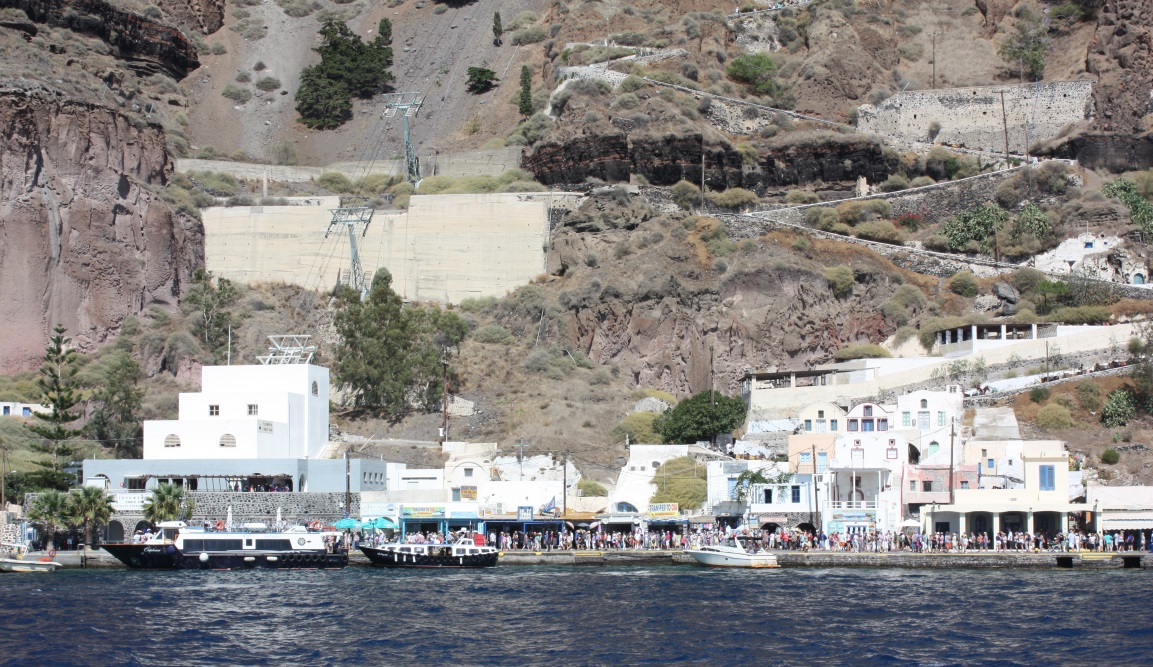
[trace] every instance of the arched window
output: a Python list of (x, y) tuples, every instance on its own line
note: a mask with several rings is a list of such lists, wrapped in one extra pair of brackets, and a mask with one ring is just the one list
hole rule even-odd
[(311, 391), (312, 391), (312, 395), (317, 396), (318, 396), (318, 383), (315, 381), (313, 381)]
[(928, 403), (927, 399), (921, 399), (920, 404), (920, 408), (923, 409), (927, 409), (928, 407)]
[(938, 452), (940, 447), (939, 443), (937, 441), (933, 441), (929, 443), (927, 454), (928, 456), (932, 456)]
[(653, 461), (650, 466), (654, 469), (655, 469), (659, 468), (661, 464), (660, 463), (659, 461)]
[(164, 438), (163, 446), (167, 448), (175, 448), (181, 446), (181, 441), (179, 437), (175, 434), (169, 434)]
[(221, 436), (219, 443), (220, 447), (237, 447), (237, 442), (235, 436), (231, 434), (225, 434)]
[(615, 511), (620, 512), (630, 512), (634, 513), (638, 512), (636, 507), (630, 503), (624, 502), (618, 502), (615, 507)]

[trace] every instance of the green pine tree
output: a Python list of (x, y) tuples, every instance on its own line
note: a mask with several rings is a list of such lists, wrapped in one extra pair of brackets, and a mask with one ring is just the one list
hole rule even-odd
[(340, 126), (352, 117), (352, 96), (366, 98), (389, 89), (395, 78), (389, 69), (393, 65), (392, 28), (389, 19), (381, 19), (377, 35), (371, 43), (365, 43), (343, 22), (332, 20), (325, 22), (319, 32), (323, 43), (314, 49), (321, 57), (321, 62), (304, 69), (301, 74), (301, 82), (296, 94), (297, 111), (303, 124), (314, 129), (332, 129)]
[(95, 389), (90, 399), (95, 408), (85, 427), (89, 436), (107, 446), (113, 447), (118, 457), (125, 458), (140, 457), (142, 447), (142, 419), (140, 414), (142, 403), (143, 391), (137, 386), (141, 376), (140, 366), (127, 351), (120, 350), (111, 354), (106, 360), (99, 384)]
[(533, 112), (533, 106), (531, 84), (532, 78), (530, 68), (526, 65), (521, 68), (520, 80), (519, 105), (519, 111), (522, 116), (527, 117), (531, 116)]
[(503, 29), (501, 16), (499, 12), (494, 12), (493, 19), (493, 27), (494, 43), (499, 46), (501, 42), (501, 37), (503, 33)]
[(343, 304), (333, 320), (340, 337), (334, 356), (333, 369), (335, 382), (350, 394), (356, 407), (371, 410), (392, 418), (398, 418), (409, 412), (414, 404), (428, 410), (435, 409), (441, 403), (444, 377), (453, 375), (453, 369), (448, 365), (447, 350), (458, 347), (468, 331), (467, 324), (453, 312), (432, 308), (406, 307), (398, 294), (391, 289), (391, 275), (382, 268), (374, 277), (369, 295), (363, 302), (353, 295), (343, 295)]
[(43, 440), (30, 446), (35, 451), (50, 455), (51, 461), (36, 462), (53, 473), (60, 473), (64, 466), (79, 449), (70, 442), (82, 432), (66, 426), (80, 419), (81, 414), (73, 410), (81, 401), (79, 380), (75, 377), (79, 370), (76, 352), (70, 347), (71, 339), (65, 336), (67, 329), (57, 324), (49, 341), (36, 383), (41, 393), (41, 404), (49, 407), (48, 413), (34, 412), (33, 415), (39, 423), (28, 424), (26, 428)]

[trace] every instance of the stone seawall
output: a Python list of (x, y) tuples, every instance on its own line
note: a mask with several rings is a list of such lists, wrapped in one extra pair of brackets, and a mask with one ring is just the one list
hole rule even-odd
[(1092, 109), (1093, 82), (1088, 80), (1044, 83), (899, 92), (878, 105), (863, 105), (858, 108), (858, 127), (863, 131), (875, 132), (912, 141), (927, 141), (976, 149), (1004, 150), (1006, 125), (1010, 152), (1023, 153), (1031, 146), (1060, 136), (1064, 129), (1089, 117)]

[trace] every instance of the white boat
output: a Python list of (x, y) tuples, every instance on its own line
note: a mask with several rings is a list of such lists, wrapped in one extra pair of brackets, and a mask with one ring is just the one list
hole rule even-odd
[(301, 526), (281, 532), (256, 532), (256, 524), (247, 524), (244, 531), (215, 530), (210, 532), (178, 521), (158, 523), (159, 533), (145, 542), (103, 544), (103, 548), (130, 568), (137, 569), (244, 569), (260, 568), (281, 569), (339, 569), (348, 565), (348, 554), (339, 544), (339, 531), (310, 531)]
[(746, 568), (779, 568), (776, 556), (761, 549), (759, 542), (750, 537), (746, 539), (748, 546), (742, 545), (737, 537), (729, 537), (723, 544), (703, 546), (685, 552), (702, 565), (713, 567)]
[(0, 557), (0, 572), (51, 572), (60, 567), (61, 563), (46, 558), (38, 560), (25, 560), (26, 545), (9, 543), (3, 543), (3, 547), (10, 552), (4, 557)]

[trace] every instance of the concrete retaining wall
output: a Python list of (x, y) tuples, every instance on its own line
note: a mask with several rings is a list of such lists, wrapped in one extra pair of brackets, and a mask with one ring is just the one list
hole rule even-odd
[[(339, 162), (320, 167), (271, 165), (214, 160), (182, 158), (176, 160), (176, 171), (183, 174), (192, 171), (211, 171), (229, 174), (240, 180), (260, 181), (267, 174), (269, 181), (290, 182), (307, 182), (315, 179), (324, 173), (334, 172), (343, 174), (353, 180), (372, 174), (382, 174), (400, 176), (404, 174), (404, 164), (402, 160), (387, 160)], [(500, 148), (420, 156), (421, 172), (423, 176), (441, 175), (455, 177), (480, 176), (496, 176), (508, 170), (520, 167), (521, 149), (518, 145)]]
[[(1067, 81), (1031, 84), (899, 92), (878, 105), (863, 105), (858, 108), (860, 129), (914, 141), (931, 141), (977, 149), (1004, 150), (1006, 122), (1008, 126), (1010, 152), (1021, 153), (1036, 144), (1058, 137), (1064, 128), (1090, 117), (1093, 81)], [(934, 122), (941, 126), (938, 134), (931, 131)], [(1004, 114), (1002, 114), (1002, 92), (1004, 101)]]
[[(549, 209), (569, 205), (576, 195), (540, 193), (413, 196), (408, 212), (376, 212), (366, 234), (358, 239), (362, 266), (369, 279), (382, 266), (392, 273), (393, 289), (409, 300), (459, 303), (461, 299), (488, 296), (501, 297), (546, 271), (545, 256), (549, 238)], [(338, 274), (347, 276), (350, 250), (346, 231), (324, 237), (332, 215), (326, 206), (253, 207), (212, 208), (203, 210), (206, 267), (216, 275), (244, 283), (278, 281), (314, 289), (329, 289), (337, 284)]]

